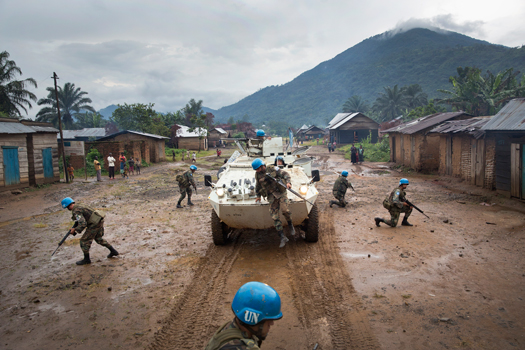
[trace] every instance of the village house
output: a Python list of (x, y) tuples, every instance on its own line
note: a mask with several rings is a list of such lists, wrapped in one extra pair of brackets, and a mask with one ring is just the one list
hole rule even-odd
[(378, 134), (379, 124), (373, 120), (361, 113), (338, 113), (329, 123), (327, 128), (329, 131), (329, 135), (330, 142), (335, 142), (339, 145), (357, 143), (361, 142), (371, 134), (371, 143), (376, 143), (378, 139)]
[[(92, 141), (97, 140), (105, 136), (105, 128), (86, 128), (78, 130), (64, 130), (62, 131), (64, 142), (64, 151), (69, 162), (73, 167), (75, 169), (79, 169), (84, 167), (85, 158), (85, 141)], [(62, 154), (60, 138), (60, 133), (57, 134), (59, 154)]]
[(494, 189), (495, 144), (495, 139), (492, 137), (486, 137), (486, 133), (480, 129), (489, 122), (491, 117), (475, 117), (470, 119), (460, 120), (448, 121), (432, 129), (428, 134), (430, 138), (435, 137), (439, 138), (439, 174), (459, 177), (471, 184), (490, 189)]
[(220, 143), (221, 138), (226, 138), (228, 137), (228, 133), (224, 130), (221, 128), (217, 127), (210, 131), (208, 135), (208, 144), (211, 146), (215, 147), (219, 146), (221, 142)]
[(299, 136), (299, 134), (302, 140), (311, 140), (318, 139), (322, 140), (323, 139), (326, 131), (314, 125), (312, 125), (306, 129), (302, 129), (301, 131), (296, 134)]
[(178, 147), (179, 149), (196, 150), (208, 150), (208, 144), (207, 131), (204, 129), (197, 128), (193, 131), (189, 131), (190, 127), (179, 125), (180, 129), (177, 130)]
[(60, 180), (59, 166), (58, 164), (59, 158), (56, 137), (58, 130), (48, 123), (44, 123), (28, 121), (20, 122), (18, 120), (9, 118), (0, 118), (0, 144), (2, 151), (0, 154), (0, 161), (3, 165), (0, 169), (0, 188), (11, 189), (25, 187), (58, 181)]
[(428, 138), (428, 132), (435, 127), (449, 120), (459, 120), (472, 118), (472, 115), (460, 111), (456, 112), (439, 113), (430, 115), (413, 120), (383, 131), (381, 132), (389, 135), (390, 149), (390, 161), (403, 166), (409, 167), (417, 171), (433, 172), (439, 170), (440, 159), (439, 146), (440, 140), (438, 137)]
[(518, 98), (510, 101), (486, 124), (482, 127), (482, 131), (486, 132), (488, 138), (494, 139), (495, 145), (495, 188), (499, 191), (520, 199), (525, 199), (525, 98)]

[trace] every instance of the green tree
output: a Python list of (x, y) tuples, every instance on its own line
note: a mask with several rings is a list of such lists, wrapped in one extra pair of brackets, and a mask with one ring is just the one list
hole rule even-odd
[[(75, 84), (67, 82), (62, 89), (59, 85), (57, 89), (62, 121), (65, 129), (72, 129), (75, 127), (73, 117), (75, 117), (83, 111), (89, 111), (95, 113), (95, 109), (89, 105), (93, 101), (89, 98), (84, 96), (89, 93), (82, 91), (80, 87), (75, 88)], [(57, 111), (55, 91), (54, 87), (47, 87), (48, 96), (37, 101), (37, 105), (48, 105), (42, 108), (37, 114), (36, 119), (38, 121), (50, 122), (58, 128), (58, 115)]]
[(195, 132), (198, 134), (199, 142), (199, 153), (201, 149), (201, 140), (206, 137), (207, 137), (208, 133), (207, 119), (207, 115), (203, 113), (199, 114), (201, 115), (193, 115), (190, 120), (192, 126), (188, 129), (191, 132)]
[(154, 119), (157, 115), (156, 111), (153, 109), (154, 103), (144, 104), (139, 103), (135, 104), (129, 104), (125, 103), (122, 105), (119, 104), (117, 109), (112, 114), (110, 121), (115, 122), (121, 130), (129, 130), (152, 133)]
[(31, 85), (32, 86), (37, 87), (36, 81), (32, 78), (28, 78), (24, 80), (15, 80), (17, 75), (22, 75), (22, 70), (16, 65), (15, 61), (8, 59), (10, 55), (7, 51), (0, 52), (0, 111), (11, 117), (21, 117), (21, 109), (27, 114), (27, 107), (32, 109), (31, 101), (36, 101), (37, 99), (35, 95), (25, 88)]
[(230, 116), (227, 121), (228, 122), (226, 123), (231, 125), (235, 123), (234, 117), (232, 116)]
[(380, 121), (387, 121), (395, 118), (403, 114), (407, 107), (407, 102), (406, 97), (402, 89), (398, 88), (397, 84), (392, 88), (388, 86), (383, 88), (385, 93), (381, 93), (374, 103), (373, 110), (379, 114)]
[(416, 119), (429, 115), (437, 113), (442, 113), (447, 111), (444, 107), (438, 105), (434, 105), (434, 100), (430, 100), (428, 104), (424, 106), (417, 107), (411, 110), (407, 115), (403, 117), (404, 122)]
[(355, 113), (359, 112), (362, 113), (366, 113), (369, 109), (368, 103), (361, 98), (360, 96), (354, 95), (348, 99), (347, 100), (344, 104), (343, 107), (343, 113)]
[(428, 101), (428, 96), (423, 91), (419, 84), (412, 84), (402, 88), (402, 91), (405, 97), (407, 108), (412, 109), (418, 107), (427, 105)]
[(97, 112), (94, 113), (90, 112), (86, 112), (84, 113), (80, 113), (75, 115), (76, 119), (77, 119), (76, 124), (79, 128), (100, 128), (105, 127), (108, 121), (103, 116)]

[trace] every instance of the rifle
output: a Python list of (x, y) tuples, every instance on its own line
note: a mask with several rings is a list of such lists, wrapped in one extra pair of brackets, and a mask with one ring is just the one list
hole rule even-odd
[[(66, 235), (63, 238), (58, 244), (58, 246), (52, 254), (52, 256), (54, 255), (59, 248), (65, 241), (70, 234), (70, 230), (68, 230)], [(76, 221), (72, 228), (74, 228), (78, 226), (78, 221)]]
[(308, 200), (300, 194), (294, 190), (289, 188), (284, 184), (283, 184), (281, 180), (278, 180), (274, 178), (267, 173), (266, 172), (266, 176), (274, 181), (279, 185), (283, 187), (298, 197), (302, 199), (307, 202), (313, 206), (314, 204)]
[(410, 206), (411, 206), (418, 211), (424, 215), (428, 218), (430, 219), (431, 218), (427, 215), (420, 209), (412, 203), (406, 199), (405, 198), (405, 203), (406, 203)]

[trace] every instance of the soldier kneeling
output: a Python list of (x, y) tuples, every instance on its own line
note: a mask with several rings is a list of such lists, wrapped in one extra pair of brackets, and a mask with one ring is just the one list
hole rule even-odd
[(401, 213), (405, 213), (401, 226), (414, 226), (407, 221), (412, 211), (413, 207), (409, 205), (405, 202), (406, 198), (406, 194), (405, 190), (410, 182), (406, 178), (402, 178), (399, 183), (399, 186), (394, 189), (390, 194), (383, 202), (383, 206), (388, 210), (391, 216), (391, 220), (385, 220), (385, 219), (376, 217), (375, 220), (376, 226), (379, 227), (381, 222), (385, 223), (392, 227), (396, 227)]

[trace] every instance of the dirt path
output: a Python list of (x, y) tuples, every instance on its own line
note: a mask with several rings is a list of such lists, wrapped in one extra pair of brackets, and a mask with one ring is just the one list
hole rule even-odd
[[(318, 342), (320, 349), (519, 349), (525, 347), (525, 259), (523, 255), (525, 232), (525, 205), (451, 178), (410, 174), (409, 198), (429, 215), (430, 220), (415, 211), (410, 218), (415, 227), (375, 227), (373, 217), (387, 214), (380, 202), (402, 176), (384, 164), (367, 164), (352, 166), (339, 152), (328, 154), (323, 147), (314, 147), (310, 152), (323, 178), (319, 181), (320, 240), (308, 245), (301, 238), (291, 239), (285, 248), (278, 249), (279, 240), (275, 231), (236, 230), (228, 246), (216, 247), (211, 242), (208, 191), (200, 185), (192, 208), (176, 209), (178, 190), (173, 180), (176, 173), (187, 168), (189, 163), (176, 162), (146, 169), (143, 174), (126, 180), (63, 184), (17, 196), (4, 192), (0, 200), (0, 246), (0, 349), (201, 349), (217, 327), (232, 317), (231, 300), (241, 284), (254, 280), (265, 282), (276, 288), (282, 297), (284, 318), (275, 324), (262, 349), (310, 349)], [(107, 259), (105, 248), (92, 244), (92, 265), (79, 267), (73, 263), (81, 258), (78, 236), (68, 240), (54, 257), (49, 256), (71, 223), (69, 213), (60, 209), (58, 203), (65, 195), (107, 211), (105, 236), (122, 254), (116, 259)], [(350, 205), (345, 209), (327, 206), (336, 171), (350, 170), (350, 179), (357, 192), (346, 195)], [(223, 160), (210, 157), (200, 160), (197, 181), (202, 184), (204, 174), (214, 175)]]

